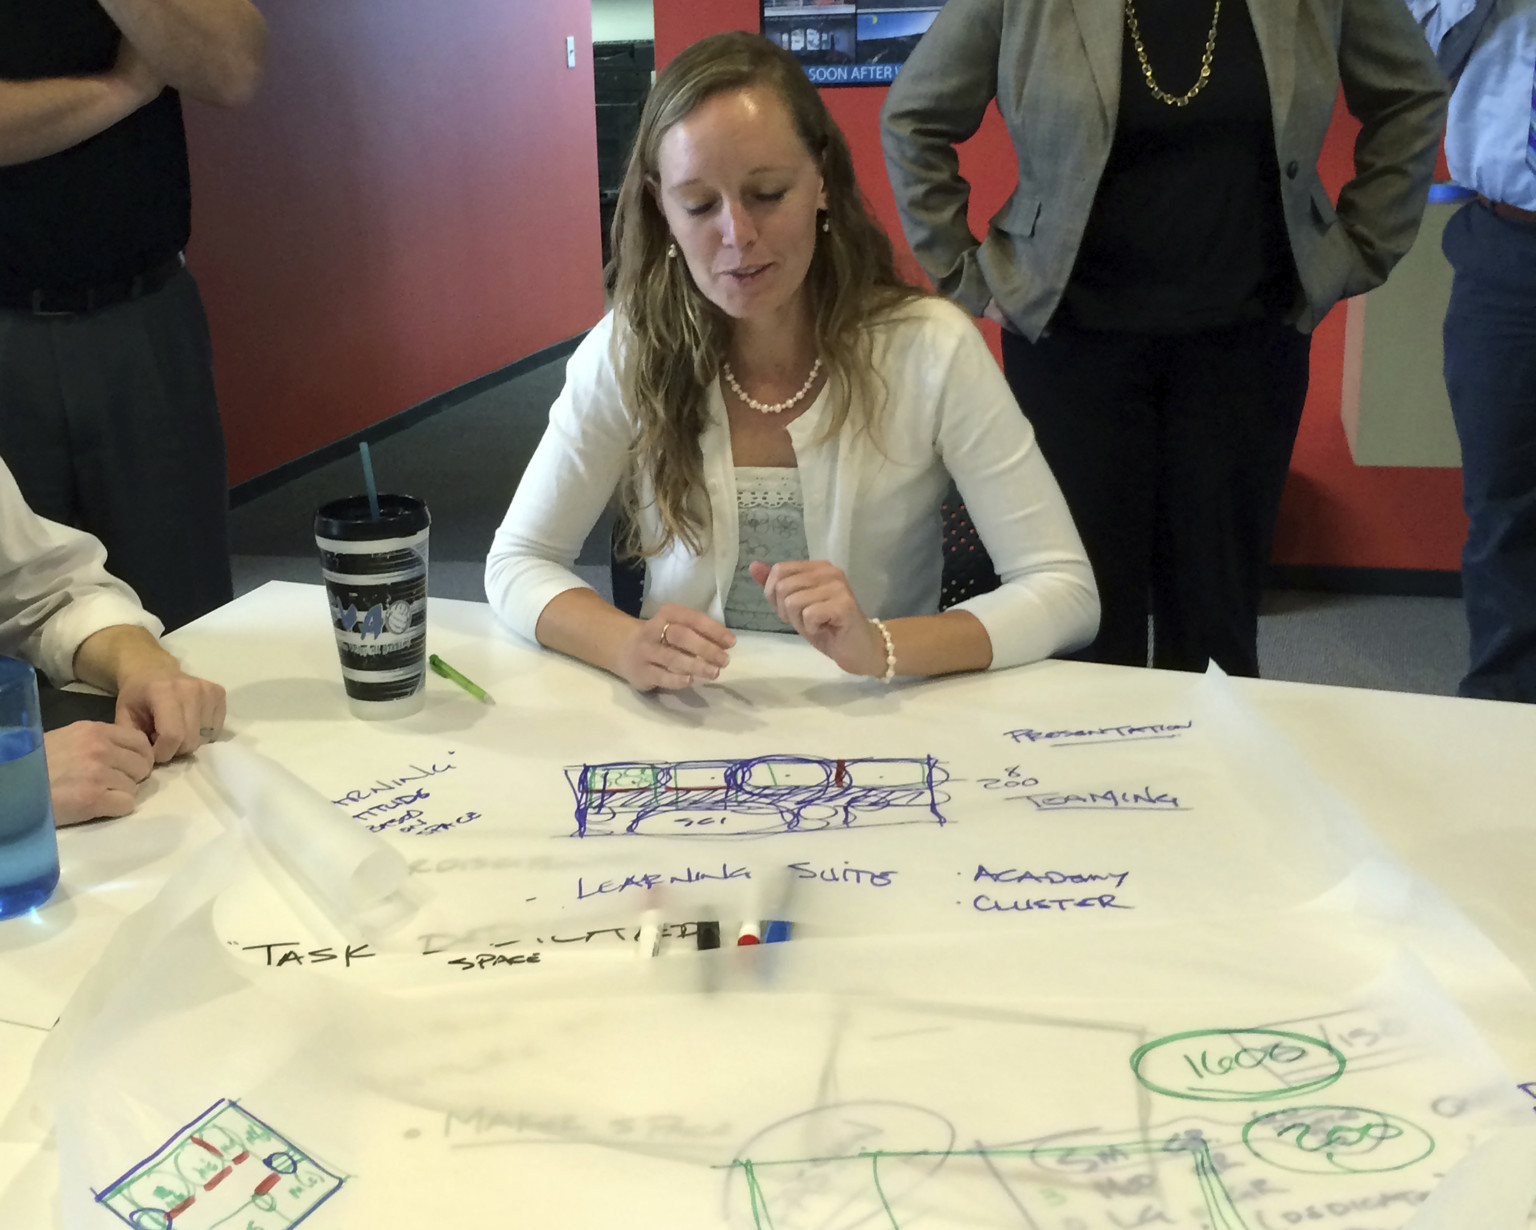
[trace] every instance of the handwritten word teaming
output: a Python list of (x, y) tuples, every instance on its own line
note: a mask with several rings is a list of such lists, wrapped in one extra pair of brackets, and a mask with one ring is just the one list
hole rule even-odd
[(1130, 741), (1158, 738), (1163, 739), (1174, 738), (1193, 727), (1193, 720), (1182, 723), (1166, 723), (1139, 725), (1117, 725), (1086, 729), (1067, 729), (1044, 731), (1028, 728), (1012, 730), (1004, 733), (1016, 742), (1041, 743), (1052, 743), (1057, 746), (1081, 745), (1088, 743)]
[(982, 864), (978, 866), (972, 882), (987, 881), (1004, 884), (1037, 883), (1053, 885), (1070, 884), (1084, 884), (1105, 881), (1113, 881), (1116, 888), (1123, 887), (1129, 872), (1107, 873), (1068, 873), (1057, 871), (1036, 872), (1011, 868), (992, 872)]
[(813, 879), (831, 883), (866, 884), (871, 887), (882, 888), (890, 886), (893, 877), (898, 874), (896, 870), (876, 871), (855, 868), (845, 863), (843, 868), (829, 868), (818, 870), (806, 862), (788, 864), (789, 869), (800, 879)]
[(632, 889), (648, 891), (662, 884), (682, 884), (752, 878), (747, 867), (734, 867), (722, 862), (719, 873), (687, 867), (681, 874), (648, 873), (630, 874), (620, 879), (605, 880), (589, 887), (581, 876), (577, 881), (577, 899), (581, 900), (607, 894), (617, 894)]
[(1010, 796), (1027, 800), (1038, 810), (1147, 810), (1162, 811), (1185, 810), (1177, 796), (1148, 787), (1131, 790), (1106, 789), (1101, 791), (1075, 792), (1047, 792)]

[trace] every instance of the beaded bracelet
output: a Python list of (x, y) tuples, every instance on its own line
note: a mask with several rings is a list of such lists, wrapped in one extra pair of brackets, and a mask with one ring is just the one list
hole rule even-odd
[(885, 622), (881, 619), (872, 617), (868, 620), (879, 632), (883, 640), (886, 653), (886, 665), (884, 673), (880, 677), (880, 681), (885, 684), (889, 684), (894, 677), (896, 668), (896, 655), (893, 640)]

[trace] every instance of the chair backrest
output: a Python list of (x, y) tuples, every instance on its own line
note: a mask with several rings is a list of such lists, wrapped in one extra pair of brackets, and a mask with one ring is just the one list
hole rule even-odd
[(999, 588), (1000, 582), (991, 560), (954, 485), (942, 505), (943, 565), (941, 583), (940, 609), (945, 610), (966, 599)]
[[(1000, 581), (962, 501), (953, 486), (942, 507), (943, 563), (941, 583), (940, 609), (944, 610), (966, 599), (998, 588)], [(610, 564), (613, 604), (622, 611), (638, 618), (643, 598), (645, 573), (644, 561), (622, 557), (618, 551), (618, 527), (616, 522)]]
[(619, 543), (621, 532), (621, 521), (615, 517), (611, 541), (610, 572), (613, 605), (623, 613), (639, 618), (644, 594), (645, 566), (643, 559), (634, 559), (620, 554)]

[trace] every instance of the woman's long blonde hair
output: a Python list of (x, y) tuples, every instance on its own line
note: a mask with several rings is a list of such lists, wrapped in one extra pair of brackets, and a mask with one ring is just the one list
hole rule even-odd
[[(719, 374), (730, 338), (731, 319), (700, 292), (681, 258), (667, 258), (671, 235), (659, 203), (659, 150), (664, 135), (708, 98), (749, 87), (770, 88), (786, 104), (801, 140), (818, 164), (826, 194), (829, 231), (819, 231), (806, 282), (813, 311), (815, 344), (828, 374), (831, 413), (826, 434), (834, 436), (857, 410), (863, 428), (872, 429), (886, 396), (873, 367), (869, 319), (924, 294), (897, 274), (890, 240), (873, 217), (857, 185), (846, 140), (795, 58), (759, 34), (736, 31), (708, 36), (685, 49), (663, 69), (645, 104), (611, 226), (612, 258), (604, 274), (626, 337), (618, 378), (637, 429), (621, 497), (625, 528), (620, 548), (632, 555), (656, 555), (679, 540), (694, 553), (703, 552), (709, 532), (700, 440), (707, 418), (707, 390)], [(653, 501), (662, 528), (659, 542), (641, 538), (638, 513), (645, 500)]]

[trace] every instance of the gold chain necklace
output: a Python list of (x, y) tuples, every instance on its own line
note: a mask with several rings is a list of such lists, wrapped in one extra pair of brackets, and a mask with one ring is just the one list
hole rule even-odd
[(1209, 82), (1221, 4), (1221, 0), (1216, 0), (1213, 18), (1207, 38), (1197, 81), (1189, 91), (1180, 96), (1171, 95), (1159, 86), (1154, 79), (1139, 31), (1139, 25), (1133, 5), (1133, 0), (1125, 0), (1126, 21), (1147, 85), (1156, 98), (1171, 106), (1186, 106)]

